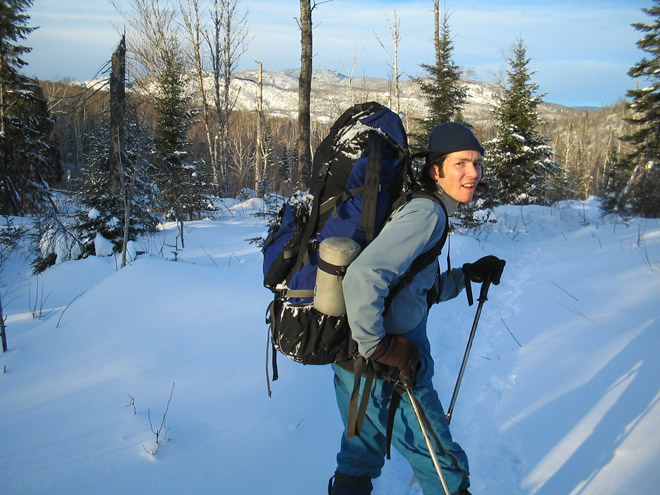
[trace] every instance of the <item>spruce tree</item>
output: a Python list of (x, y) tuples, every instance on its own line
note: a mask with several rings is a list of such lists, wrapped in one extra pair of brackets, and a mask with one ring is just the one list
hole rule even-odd
[[(472, 125), (464, 121), (462, 110), (467, 97), (467, 86), (463, 85), (462, 72), (459, 66), (453, 60), (454, 47), (452, 39), (449, 21), (450, 15), (446, 9), (440, 11), (439, 1), (435, 0), (434, 4), (435, 24), (434, 38), (435, 58), (435, 65), (424, 64), (420, 65), (427, 72), (427, 77), (417, 80), (428, 108), (426, 117), (420, 121), (420, 134), (411, 134), (411, 139), (418, 149), (425, 149), (428, 145), (429, 134), (436, 125), (451, 121), (463, 123), (469, 127)], [(459, 208), (454, 217), (459, 223), (468, 227), (479, 225), (481, 221), (476, 214), (479, 209), (485, 206), (480, 200)], [(421, 163), (414, 163), (413, 166), (421, 167)]]
[(435, 42), (436, 54), (436, 61), (434, 65), (424, 64), (420, 65), (427, 72), (427, 77), (418, 81), (424, 98), (428, 106), (428, 113), (426, 118), (421, 121), (422, 133), (416, 137), (417, 144), (422, 149), (426, 148), (428, 141), (428, 135), (434, 126), (446, 122), (463, 120), (462, 109), (466, 99), (466, 87), (462, 83), (462, 76), (460, 68), (455, 63), (453, 59), (454, 48), (449, 25), (449, 13), (444, 9), (441, 19), (437, 19), (439, 24)]
[(163, 59), (163, 69), (158, 73), (156, 83), (157, 89), (154, 99), (156, 118), (154, 133), (154, 144), (157, 157), (157, 183), (160, 191), (162, 203), (168, 217), (178, 222), (181, 242), (183, 248), (183, 221), (192, 219), (196, 214), (209, 209), (203, 190), (205, 183), (203, 175), (189, 159), (187, 134), (192, 114), (187, 108), (189, 99), (185, 94), (183, 64), (179, 59), (175, 50), (170, 49)]
[(110, 133), (110, 125), (99, 116), (97, 129), (88, 135), (90, 142), (90, 152), (87, 157), (86, 165), (82, 167), (80, 179), (76, 183), (78, 191), (77, 197), (80, 207), (75, 216), (75, 228), (84, 247), (84, 252), (79, 254), (82, 256), (102, 254), (96, 252), (95, 243), (99, 241), (101, 237), (111, 241), (114, 247), (113, 251), (117, 252), (121, 247), (122, 233), (121, 210), (122, 204), (120, 196), (111, 192), (113, 183), (111, 170), (110, 147), (107, 137)]
[(611, 213), (625, 213), (624, 205), (622, 202), (621, 191), (623, 191), (631, 175), (632, 170), (630, 162), (618, 151), (616, 146), (612, 146), (609, 150), (603, 169), (604, 177), (602, 190), (598, 192), (602, 200), (601, 207), (604, 212)]
[(497, 98), (493, 114), (496, 124), (497, 137), (486, 143), (485, 168), (490, 172), (485, 179), (489, 186), (491, 199), (506, 204), (544, 204), (549, 202), (549, 193), (554, 177), (562, 170), (554, 160), (549, 137), (542, 132), (544, 124), (538, 112), (538, 107), (542, 99), (542, 95), (537, 95), (538, 86), (531, 81), (531, 72), (523, 40), (519, 40), (513, 47), (506, 72), (507, 80), (502, 92)]
[(37, 82), (22, 74), (21, 69), (27, 64), (22, 58), (32, 49), (21, 44), (36, 28), (28, 26), (29, 16), (25, 13), (32, 5), (32, 0), (16, 0), (9, 2), (0, 2), (0, 212), (16, 215), (37, 210), (45, 199), (46, 183), (59, 180), (61, 173), (55, 144), (50, 137), (52, 122)]
[(111, 58), (109, 110), (97, 115), (94, 121), (97, 125), (96, 132), (88, 133), (92, 151), (87, 158), (77, 196), (80, 208), (76, 216), (75, 230), (83, 248), (82, 255), (95, 254), (109, 254), (98, 252), (99, 243), (104, 239), (111, 242), (111, 253), (122, 252), (122, 268), (127, 262), (127, 245), (142, 233), (155, 231), (159, 220), (154, 212), (157, 204), (154, 188), (145, 189), (144, 184), (153, 184), (151, 177), (153, 172), (149, 159), (152, 149), (146, 126), (141, 126), (134, 108), (126, 99), (125, 64), (125, 39), (123, 36)]
[[(80, 207), (75, 216), (75, 230), (84, 248), (82, 256), (99, 254), (96, 250), (97, 235), (112, 242), (113, 252), (120, 252), (123, 246), (124, 226), (126, 215), (124, 199), (118, 194), (112, 192), (116, 173), (111, 158), (110, 143), (108, 139), (110, 126), (106, 118), (99, 117), (97, 130), (89, 134), (91, 151), (87, 158), (87, 164), (83, 169), (81, 178), (77, 183), (78, 188), (77, 197)], [(128, 240), (136, 240), (140, 234), (156, 232), (160, 220), (156, 213), (158, 205), (158, 191), (155, 187), (154, 168), (149, 158), (153, 147), (145, 126), (141, 125), (133, 108), (129, 106), (125, 119), (122, 146), (123, 181), (126, 185), (132, 206), (128, 221)]]
[(618, 203), (633, 214), (651, 217), (660, 216), (660, 149), (660, 0), (655, 0), (653, 7), (641, 9), (654, 20), (649, 23), (634, 23), (635, 29), (644, 33), (643, 37), (635, 44), (648, 55), (629, 70), (628, 75), (640, 79), (644, 86), (627, 92), (632, 100), (630, 104), (634, 116), (627, 120), (634, 126), (634, 131), (623, 139), (634, 145), (634, 151), (623, 161), (632, 166), (632, 171), (624, 188), (620, 191)]

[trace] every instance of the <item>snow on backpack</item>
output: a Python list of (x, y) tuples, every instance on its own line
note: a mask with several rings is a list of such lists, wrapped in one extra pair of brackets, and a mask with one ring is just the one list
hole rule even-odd
[[(278, 378), (275, 350), (300, 363), (317, 365), (346, 361), (358, 356), (356, 343), (352, 340), (345, 312), (341, 282), (349, 264), (377, 235), (395, 206), (405, 198), (412, 185), (406, 134), (400, 117), (375, 101), (350, 107), (335, 123), (316, 151), (314, 158), (314, 180), (309, 194), (296, 193), (283, 205), (264, 245), (264, 285), (274, 293), (274, 299), (268, 309), (269, 338), (273, 348), (273, 381)], [(442, 242), (415, 262), (409, 273), (409, 278), (436, 259), (444, 241), (444, 235)], [(391, 296), (399, 290), (398, 286), (391, 291)]]

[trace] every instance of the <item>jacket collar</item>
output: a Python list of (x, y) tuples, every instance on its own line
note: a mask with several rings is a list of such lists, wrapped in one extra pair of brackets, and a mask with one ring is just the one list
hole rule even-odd
[(458, 208), (459, 202), (447, 195), (441, 187), (437, 184), (437, 194), (442, 201), (446, 209), (449, 216), (453, 215)]

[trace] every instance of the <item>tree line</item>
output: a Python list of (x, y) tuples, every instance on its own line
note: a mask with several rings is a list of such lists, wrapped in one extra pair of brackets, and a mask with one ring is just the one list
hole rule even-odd
[[(265, 115), (262, 102), (255, 102), (255, 111), (237, 110), (234, 84), (239, 61), (249, 42), (247, 15), (237, 0), (130, 0), (128, 12), (119, 10), (127, 26), (102, 77), (89, 86), (67, 81), (36, 81), (22, 75), (27, 38), (31, 31), (28, 12), (33, 0), (17, 0), (0, 12), (2, 53), (0, 71), (2, 78), (0, 132), (0, 208), (3, 215), (39, 214), (43, 241), (37, 266), (41, 268), (55, 261), (63, 242), (73, 257), (93, 253), (96, 234), (112, 241), (118, 251), (141, 233), (152, 231), (167, 218), (181, 224), (179, 242), (184, 245), (183, 221), (195, 218), (216, 207), (214, 199), (252, 194), (263, 198), (274, 192), (286, 195), (308, 186), (312, 152), (328, 130), (328, 125), (310, 119), (312, 16), (324, 2), (300, 1), (301, 63), (298, 119)], [(630, 100), (595, 111), (566, 111), (544, 118), (540, 111), (543, 95), (532, 81), (531, 59), (521, 38), (513, 43), (507, 59), (507, 68), (489, 116), (471, 124), (464, 116), (467, 99), (465, 72), (454, 60), (449, 12), (434, 1), (435, 27), (434, 35), (435, 63), (422, 65), (425, 75), (416, 80), (426, 104), (426, 114), (407, 119), (412, 151), (422, 147), (432, 126), (452, 119), (471, 125), (486, 147), (486, 178), (480, 208), (503, 204), (549, 204), (558, 200), (601, 195), (608, 210), (657, 217), (658, 153), (658, 113), (657, 58), (658, 0), (646, 11), (654, 23), (634, 25), (646, 35), (637, 44), (647, 55), (629, 74), (656, 85), (628, 92)], [(389, 45), (378, 39), (392, 61), (394, 97), (383, 103), (399, 108), (399, 76), (396, 62), (400, 33), (395, 9)], [(59, 204), (63, 193), (75, 203), (74, 212)]]

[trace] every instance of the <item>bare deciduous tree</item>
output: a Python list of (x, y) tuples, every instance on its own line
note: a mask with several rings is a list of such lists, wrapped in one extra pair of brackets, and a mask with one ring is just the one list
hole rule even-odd
[(386, 17), (393, 44), (393, 52), (390, 53), (382, 40), (376, 35), (377, 40), (387, 55), (390, 61), (390, 67), (392, 70), (394, 85), (394, 101), (396, 113), (400, 114), (400, 102), (399, 79), (401, 75), (398, 69), (398, 49), (401, 37), (400, 32), (400, 22), (397, 16), (396, 5), (393, 10), (393, 19), (391, 22), (388, 16)]
[(255, 179), (255, 184), (254, 189), (258, 195), (263, 188), (262, 183), (265, 176), (267, 165), (267, 159), (264, 140), (264, 123), (263, 100), (263, 67), (262, 62), (258, 61), (257, 102), (257, 118), (256, 141), (255, 171), (254, 175)]
[(205, 85), (206, 75), (203, 43), (206, 33), (200, 13), (200, 0), (178, 0), (184, 28), (188, 38), (189, 46), (189, 55), (194, 71), (199, 100), (201, 104), (201, 114), (211, 170), (212, 183), (218, 187), (218, 176), (214, 134), (212, 127), (212, 110), (209, 103), (209, 99)]
[(180, 47), (177, 30), (176, 17), (176, 10), (167, 4), (161, 5), (160, 0), (128, 0), (129, 11), (125, 11), (117, 1), (112, 2), (117, 11), (124, 19), (128, 28), (127, 45), (127, 51), (131, 57), (131, 63), (130, 68), (133, 73), (134, 80), (148, 93), (152, 92), (151, 84), (155, 76), (161, 73), (172, 54), (178, 52)]
[(558, 160), (564, 167), (564, 184), (558, 199), (587, 198), (592, 195), (601, 193), (605, 186), (606, 176), (605, 169), (608, 163), (608, 156), (613, 150), (620, 154), (629, 149), (621, 139), (628, 129), (625, 119), (627, 111), (624, 101), (614, 106), (603, 108), (599, 111), (584, 111), (562, 112), (548, 122), (547, 128)]
[(232, 157), (231, 169), (233, 177), (235, 177), (237, 188), (251, 187), (253, 183), (253, 176), (252, 172), (255, 165), (254, 130), (254, 124), (253, 115), (242, 113), (238, 115), (236, 126), (232, 125), (231, 131), (229, 134), (229, 152)]
[(205, 35), (210, 52), (211, 64), (214, 83), (214, 100), (218, 129), (217, 142), (213, 159), (219, 163), (219, 180), (221, 192), (228, 193), (228, 187), (230, 159), (229, 148), (229, 129), (230, 117), (235, 105), (235, 101), (230, 92), (231, 79), (237, 68), (240, 57), (247, 51), (248, 39), (247, 20), (248, 12), (240, 9), (237, 0), (213, 0), (213, 7), (211, 14), (211, 32)]

